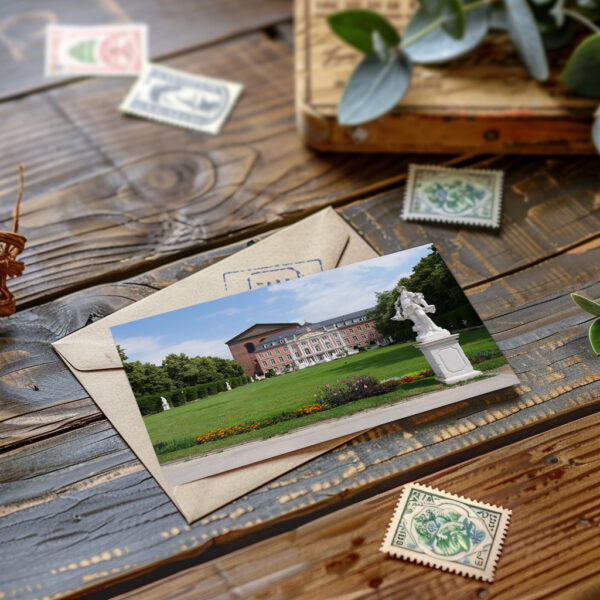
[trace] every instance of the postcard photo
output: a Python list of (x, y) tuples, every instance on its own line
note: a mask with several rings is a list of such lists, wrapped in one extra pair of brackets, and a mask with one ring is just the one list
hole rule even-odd
[(349, 435), (386, 423), (515, 384), (518, 380), (434, 246), (426, 245), (302, 278), (297, 278), (113, 327), (111, 331), (168, 485), (178, 485)]

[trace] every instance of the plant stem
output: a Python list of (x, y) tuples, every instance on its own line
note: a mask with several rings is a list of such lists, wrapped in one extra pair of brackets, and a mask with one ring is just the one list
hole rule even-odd
[[(446, 21), (451, 19), (453, 17), (446, 17), (444, 18), (439, 18), (433, 21), (421, 30), (409, 37), (405, 39), (400, 43), (399, 48), (402, 49), (415, 42), (419, 39), (438, 28)], [(463, 7), (463, 12), (466, 13), (486, 5), (491, 4), (496, 0), (478, 0)]]
[(600, 32), (600, 28), (593, 22), (586, 17), (576, 11), (569, 9), (563, 9), (563, 13), (568, 16), (584, 25), (596, 33)]

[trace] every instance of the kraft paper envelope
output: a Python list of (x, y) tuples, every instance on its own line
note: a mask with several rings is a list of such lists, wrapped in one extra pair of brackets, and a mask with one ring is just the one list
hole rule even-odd
[(167, 486), (109, 329), (115, 325), (212, 300), (287, 278), (307, 275), (376, 257), (374, 250), (332, 209), (328, 208), (146, 298), (112, 314), (54, 343), (54, 348), (125, 441), (177, 506), (189, 522), (196, 520), (267, 482), (357, 435), (351, 435), (175, 487)]

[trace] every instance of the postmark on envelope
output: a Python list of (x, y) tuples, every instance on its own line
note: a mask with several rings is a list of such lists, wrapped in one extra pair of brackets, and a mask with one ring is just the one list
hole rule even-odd
[(48, 25), (46, 31), (46, 43), (45, 72), (46, 76), (57, 75), (135, 75), (141, 72), (147, 60), (147, 29), (145, 24), (126, 24), (91, 26)]
[(402, 217), (406, 220), (419, 220), (498, 228), (500, 224), (502, 197), (503, 172), (498, 170), (461, 169), (433, 166), (411, 164), (409, 168)]
[(148, 64), (124, 100), (120, 108), (123, 112), (182, 127), (214, 134), (218, 133), (244, 87), (238, 83), (197, 75), (190, 74), (160, 65)]
[(223, 273), (224, 289), (231, 293), (237, 293), (254, 289), (299, 278), (304, 276), (323, 271), (323, 264), (321, 259), (315, 258), (292, 262), (267, 265), (232, 271), (227, 271)]
[(511, 512), (507, 509), (468, 499), (418, 484), (413, 483), (405, 486), (390, 523), (381, 551), (396, 557), (487, 581), (493, 581), (495, 568), (500, 554)]

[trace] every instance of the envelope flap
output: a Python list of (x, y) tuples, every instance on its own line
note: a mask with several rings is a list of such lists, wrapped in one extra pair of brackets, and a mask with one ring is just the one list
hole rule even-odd
[(190, 523), (258, 486), (344, 441), (334, 440), (266, 461), (175, 487), (169, 486), (165, 480), (142, 417), (124, 371), (110, 331), (112, 326), (164, 312), (166, 307), (173, 310), (222, 297), (248, 288), (248, 278), (252, 276), (262, 285), (267, 278), (272, 281), (272, 268), (293, 265), (301, 276), (372, 258), (377, 254), (333, 209), (328, 208), (187, 278), (118, 311), (69, 335), (53, 344), (54, 348), (126, 442)]
[(302, 276), (336, 268), (349, 242), (351, 228), (331, 209), (326, 209), (292, 226), (213, 265), (77, 331), (52, 344), (61, 357), (79, 372), (123, 368), (110, 331), (112, 326), (162, 313), (166, 310), (175, 310), (251, 289), (252, 285), (264, 285), (293, 273)]
[(87, 337), (84, 345), (79, 339), (64, 339), (56, 342), (52, 345), (64, 361), (68, 362), (75, 369), (79, 371), (89, 371), (111, 369), (121, 369), (123, 365), (115, 345), (112, 342), (112, 337), (110, 333), (102, 339), (98, 339), (94, 337)]

